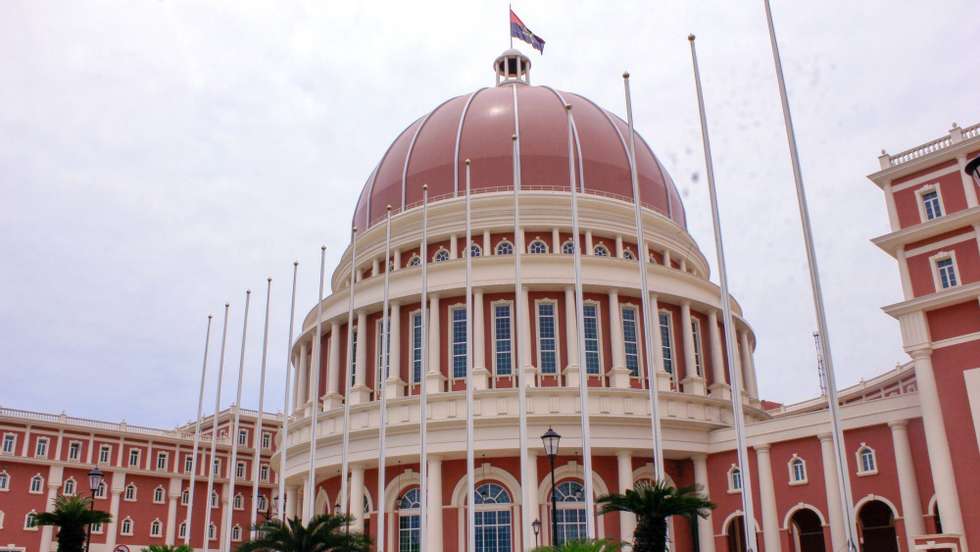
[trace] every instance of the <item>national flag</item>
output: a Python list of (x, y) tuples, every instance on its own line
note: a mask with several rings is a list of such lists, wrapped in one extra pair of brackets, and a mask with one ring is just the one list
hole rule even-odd
[(512, 10), (510, 10), (510, 32), (512, 37), (522, 40), (528, 43), (535, 49), (543, 54), (543, 49), (545, 44), (545, 40), (534, 34)]

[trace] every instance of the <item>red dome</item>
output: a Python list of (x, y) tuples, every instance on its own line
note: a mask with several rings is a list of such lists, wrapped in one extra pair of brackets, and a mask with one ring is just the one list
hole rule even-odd
[[(423, 183), (428, 185), (430, 202), (465, 193), (464, 160), (471, 159), (471, 188), (474, 193), (513, 189), (512, 135), (519, 134), (522, 190), (569, 190), (567, 126), (564, 103), (571, 103), (582, 159), (581, 168), (576, 176), (578, 184), (587, 193), (631, 200), (633, 196), (627, 149), (628, 126), (626, 122), (580, 95), (511, 81), (450, 99), (410, 125), (396, 138), (366, 182), (355, 211), (354, 222), (361, 230), (383, 220), (386, 204), (401, 211), (421, 203)], [(645, 141), (637, 134), (637, 164), (642, 204), (670, 218), (686, 229), (684, 208), (673, 181)], [(515, 125), (515, 101), (519, 122)]]

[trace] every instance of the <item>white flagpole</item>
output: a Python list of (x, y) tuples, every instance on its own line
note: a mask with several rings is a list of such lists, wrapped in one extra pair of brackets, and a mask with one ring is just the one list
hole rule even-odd
[(232, 500), (235, 494), (237, 479), (237, 467), (238, 435), (240, 424), (240, 409), (244, 376), (245, 355), (247, 340), (247, 329), (250, 300), (250, 290), (246, 290), (246, 295), (243, 322), (243, 328), (240, 352), (240, 364), (238, 372), (236, 399), (233, 407), (232, 446), (228, 469), (229, 475), (229, 484), (227, 494), (227, 506), (225, 510), (225, 519), (221, 536), (225, 552), (231, 552), (231, 535), (233, 516)]
[[(423, 185), (422, 226), (422, 234), (420, 247), (421, 263), (421, 278), (420, 311), (421, 323), (420, 348), (421, 363), (418, 383), (419, 392), (420, 459), (419, 463), (420, 481), (420, 515), (419, 550), (426, 550), (428, 523), (428, 505), (427, 498), (428, 494), (427, 437), (427, 392), (425, 378), (428, 371), (428, 352), (427, 341), (428, 337), (427, 302), (428, 298), (427, 281), (427, 202), (428, 196), (427, 185)], [(414, 377), (414, 356), (412, 362), (410, 379)], [(412, 331), (414, 335), (414, 326)]]
[(565, 103), (567, 117), (568, 135), (569, 185), (571, 194), (574, 249), (573, 261), (575, 277), (576, 310), (578, 358), (580, 363), (579, 372), (581, 438), (584, 475), (583, 479), (586, 504), (586, 538), (595, 538), (595, 516), (593, 488), (588, 389), (588, 375), (584, 330), (584, 299), (582, 279), (580, 233), (578, 215), (578, 194), (575, 174), (575, 153), (574, 140), (575, 128), (571, 104)]
[[(350, 518), (349, 490), (348, 486), (349, 478), (349, 465), (348, 454), (350, 434), (349, 430), (352, 380), (354, 376), (354, 356), (353, 347), (354, 325), (354, 297), (357, 269), (357, 227), (352, 225), (351, 238), (351, 270), (349, 288), (347, 336), (346, 365), (342, 373), (345, 383), (344, 406), (344, 417), (341, 452), (340, 509)], [(361, 342), (361, 348), (367, 345)], [(323, 271), (321, 267), (321, 281)]]
[(220, 410), (220, 404), (224, 361), (226, 346), (227, 330), (230, 304), (226, 302), (225, 307), (219, 363), (214, 412), (212, 419), (211, 442), (208, 466), (206, 468), (208, 473), (207, 494), (205, 498), (205, 514), (203, 534), (203, 552), (209, 552), (210, 548), (209, 533), (211, 522), (211, 498), (214, 486), (216, 451), (218, 436), (218, 417)]
[(837, 472), (849, 550), (857, 550), (858, 537), (856, 529), (852, 492), (850, 485), (847, 457), (844, 448), (843, 431), (841, 426), (833, 360), (830, 345), (830, 339), (810, 219), (791, 114), (769, 0), (763, 0), (783, 113), (785, 127), (792, 165), (814, 303), (818, 326), (820, 345), (824, 356), (827, 387), (828, 403), (832, 421), (832, 433), (837, 463)]
[(260, 369), (260, 377), (258, 411), (253, 438), (253, 482), (250, 517), (250, 533), (254, 539), (257, 534), (255, 528), (257, 520), (257, 506), (258, 496), (263, 427), (265, 381), (268, 343), (269, 311), (270, 307), (272, 278), (270, 276), (267, 280), (267, 292), (263, 336), (262, 355)]
[(700, 77), (695, 48), (695, 38), (693, 34), (689, 36), (698, 102), (708, 184), (718, 264), (727, 362), (732, 389), (732, 397), (733, 423), (736, 436), (738, 461), (741, 478), (741, 493), (743, 508), (744, 532), (747, 552), (757, 551), (757, 542), (753, 492), (744, 423), (741, 376), (735, 364), (734, 353), (736, 347), (724, 250), (714, 176), (714, 172)]
[(637, 255), (641, 288), (641, 307), (643, 311), (643, 338), (647, 371), (649, 400), (651, 407), (651, 424), (655, 478), (659, 481), (663, 481), (665, 475), (662, 444), (662, 430), (659, 407), (659, 392), (657, 384), (659, 369), (657, 365), (653, 342), (653, 333), (659, 326), (659, 320), (651, 310), (648, 276), (648, 265), (649, 261), (642, 217), (642, 210), (637, 171), (635, 135), (630, 89), (629, 72), (623, 74), (629, 132), (629, 158), (631, 179), (634, 201), (634, 214), (637, 237)]
[(472, 312), (473, 312), (471, 274), (472, 258), (470, 254), (471, 228), (471, 174), (470, 159), (465, 161), (465, 222), (466, 230), (465, 263), (466, 345), (466, 450), (467, 472), (467, 531), (468, 551), (476, 551), (475, 524), (475, 444), (473, 413), (474, 391), (474, 382), (472, 376), (472, 339), (473, 335)]
[(378, 470), (377, 492), (378, 502), (376, 509), (378, 513), (377, 544), (377, 550), (385, 551), (385, 531), (386, 527), (385, 512), (386, 508), (385, 499), (386, 469), (386, 430), (387, 400), (385, 388), (385, 384), (390, 372), (390, 347), (389, 284), (391, 269), (390, 259), (391, 255), (390, 247), (391, 231), (391, 204), (386, 207), (386, 235), (385, 248), (383, 304), (381, 336), (382, 362), (378, 369), (380, 373), (376, 375), (376, 395), (380, 395), (379, 413)]
[(191, 473), (188, 491), (189, 494), (185, 524), (184, 544), (189, 545), (192, 525), (192, 517), (194, 494), (196, 483), (197, 459), (199, 450), (201, 427), (201, 420), (203, 412), (203, 404), (209, 345), (210, 341), (210, 332), (213, 316), (209, 313), (208, 318), (204, 351), (204, 356), (201, 374), (199, 396), (192, 453), (192, 460)]
[(290, 307), (290, 314), (286, 352), (286, 379), (284, 389), (283, 416), (282, 425), (282, 437), (280, 443), (280, 467), (278, 477), (278, 496), (277, 505), (280, 522), (286, 523), (285, 506), (285, 472), (288, 448), (288, 425), (290, 410), (290, 402), (289, 397), (290, 393), (291, 367), (291, 350), (293, 343), (293, 338), (295, 303), (298, 261), (293, 262), (294, 271)]
[(310, 388), (313, 399), (311, 407), (310, 436), (310, 447), (308, 459), (308, 472), (307, 491), (304, 496), (305, 502), (303, 521), (307, 522), (318, 514), (314, 511), (315, 505), (316, 485), (315, 460), (318, 436), (317, 430), (320, 411), (319, 380), (321, 351), (322, 325), (322, 308), (324, 288), (325, 256), (326, 246), (321, 246), (321, 257), (318, 287), (318, 296), (316, 322), (311, 351), (313, 355), (312, 370), (312, 376), (310, 380)]

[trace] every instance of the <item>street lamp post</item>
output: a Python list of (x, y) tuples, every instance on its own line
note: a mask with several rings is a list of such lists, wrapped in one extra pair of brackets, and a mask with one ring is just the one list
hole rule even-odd
[(561, 436), (550, 427), (549, 427), (546, 433), (541, 437), (544, 447), (545, 452), (549, 459), (551, 475), (551, 543), (553, 547), (557, 548), (558, 544), (557, 540), (558, 530), (555, 475), (555, 463), (558, 452), (559, 444)]
[(540, 539), (541, 523), (540, 519), (535, 519), (532, 523), (532, 527), (535, 537), (536, 547), (540, 547)]
[[(91, 498), (90, 505), (90, 511), (94, 511), (94, 502), (96, 492), (102, 484), (104, 476), (96, 465), (88, 474), (89, 485)], [(88, 552), (90, 547), (91, 533), (91, 524), (89, 524), (86, 529), (86, 539), (85, 550)]]

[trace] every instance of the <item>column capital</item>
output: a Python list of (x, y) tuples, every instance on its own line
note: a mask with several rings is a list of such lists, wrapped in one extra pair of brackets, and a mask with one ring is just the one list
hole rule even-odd
[(900, 420), (896, 420), (888, 422), (888, 426), (894, 431), (899, 430), (906, 430), (908, 425), (908, 419), (902, 419)]
[(825, 442), (829, 442), (833, 440), (833, 437), (831, 433), (822, 433), (817, 435), (818, 439), (822, 442), (821, 443)]
[(628, 449), (619, 449), (621, 450), (617, 450), (616, 454), (617, 458), (627, 457), (631, 457), (632, 455), (632, 451)]
[(690, 459), (695, 462), (702, 461), (706, 461), (706, 460), (708, 456), (706, 453), (694, 453), (690, 455)]
[(926, 345), (918, 346), (914, 348), (908, 349), (906, 351), (913, 360), (927, 359), (931, 358), (932, 350), (931, 346)]
[(767, 443), (758, 444), (752, 445), (755, 450), (756, 450), (757, 454), (763, 454), (761, 453), (769, 454), (771, 448), (771, 444)]

